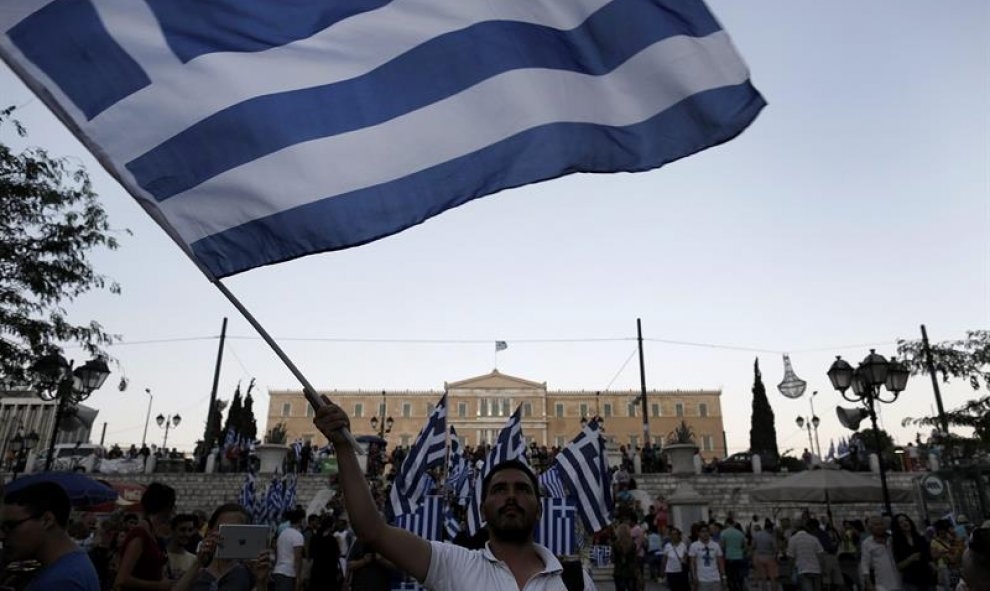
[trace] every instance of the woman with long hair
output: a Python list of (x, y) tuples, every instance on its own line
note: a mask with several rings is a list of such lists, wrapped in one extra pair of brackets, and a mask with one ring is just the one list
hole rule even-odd
[(625, 522), (615, 528), (615, 539), (612, 545), (613, 577), (616, 591), (637, 591), (637, 569), (639, 565), (636, 545), (632, 537), (630, 528)]
[(171, 591), (267, 591), (270, 568), (270, 557), (267, 549), (262, 551), (255, 559), (249, 560), (223, 559), (215, 556), (219, 535), (219, 530), (222, 525), (250, 525), (252, 519), (247, 509), (237, 503), (228, 503), (220, 506), (215, 510), (208, 521), (207, 534), (200, 546), (195, 563), (173, 586)]
[(905, 514), (901, 513), (894, 517), (892, 529), (892, 549), (893, 557), (901, 576), (902, 586), (905, 591), (933, 591), (935, 583), (935, 569), (932, 559), (929, 543), (918, 531), (913, 521)]
[(141, 498), (143, 517), (138, 524), (127, 532), (123, 545), (123, 550), (115, 580), (114, 588), (123, 591), (166, 591), (171, 589), (171, 582), (164, 577), (164, 569), (167, 559), (164, 545), (158, 532), (167, 530), (174, 513), (176, 494), (172, 487), (158, 482), (153, 482), (148, 485)]

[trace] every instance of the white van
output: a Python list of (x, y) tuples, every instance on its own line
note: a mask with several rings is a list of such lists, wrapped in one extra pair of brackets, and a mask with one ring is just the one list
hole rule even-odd
[[(97, 444), (85, 443), (77, 444), (56, 444), (55, 449), (55, 460), (51, 469), (58, 471), (71, 471), (98, 472), (102, 461), (106, 454), (105, 448)], [(44, 470), (47, 458), (47, 449), (37, 457), (36, 470)]]

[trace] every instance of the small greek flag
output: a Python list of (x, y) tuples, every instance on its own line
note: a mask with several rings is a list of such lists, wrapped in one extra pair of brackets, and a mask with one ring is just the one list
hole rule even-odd
[(508, 346), (506, 341), (495, 341), (495, 351), (497, 352), (501, 351), (506, 350)]
[(573, 503), (561, 498), (547, 498), (541, 499), (542, 507), (542, 515), (534, 536), (534, 540), (550, 549), (556, 556), (568, 556), (576, 554), (578, 549), (576, 539), (576, 509)]

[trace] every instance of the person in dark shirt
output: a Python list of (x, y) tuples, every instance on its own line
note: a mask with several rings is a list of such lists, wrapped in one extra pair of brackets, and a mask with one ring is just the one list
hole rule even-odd
[(48, 590), (71, 591), (100, 591), (100, 582), (94, 566), (86, 553), (79, 548), (66, 532), (71, 506), (69, 497), (60, 485), (50, 482), (41, 482), (5, 495), (0, 521), (0, 539), (3, 543), (8, 558), (12, 560), (37, 560), (42, 566), (24, 591), (44, 591)]

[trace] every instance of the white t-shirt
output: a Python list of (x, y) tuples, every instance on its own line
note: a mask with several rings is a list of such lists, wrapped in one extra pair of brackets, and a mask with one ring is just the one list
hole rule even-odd
[[(492, 554), (488, 545), (479, 550), (471, 550), (451, 544), (433, 541), (430, 564), (423, 586), (435, 591), (460, 591), (468, 588), (474, 591), (488, 591), (517, 590), (518, 586), (512, 573), (507, 565)], [(556, 557), (546, 548), (536, 543), (535, 547), (546, 568), (533, 576), (525, 585), (526, 591), (567, 591), (561, 576), (562, 566)], [(596, 591), (595, 585), (587, 571), (582, 569), (585, 591)]]
[(665, 573), (677, 573), (684, 572), (685, 563), (686, 563), (688, 550), (686, 545), (683, 541), (675, 546), (670, 542), (666, 543), (662, 550), (662, 555), (666, 557)]
[(295, 562), (294, 549), (303, 546), (305, 541), (302, 533), (294, 527), (289, 527), (278, 536), (276, 544), (276, 563), (272, 571), (274, 574), (278, 574), (294, 578), (296, 575), (296, 567)]
[(697, 567), (695, 572), (698, 582), (720, 582), (721, 576), (718, 565), (718, 557), (722, 556), (722, 551), (720, 545), (711, 539), (708, 543), (703, 543), (699, 540), (692, 543), (689, 549), (689, 556), (696, 559), (696, 563)]

